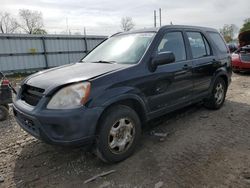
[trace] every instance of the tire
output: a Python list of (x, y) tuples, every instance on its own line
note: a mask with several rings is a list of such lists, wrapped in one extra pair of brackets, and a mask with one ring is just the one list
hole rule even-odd
[(216, 110), (221, 108), (224, 103), (226, 95), (227, 89), (227, 87), (225, 82), (220, 76), (215, 82), (213, 87), (212, 94), (209, 98), (205, 100), (204, 106), (209, 109), (213, 109)]
[(2, 121), (6, 120), (9, 114), (9, 112), (7, 108), (5, 106), (1, 105), (0, 106), (0, 121)]
[(124, 160), (132, 155), (137, 146), (140, 139), (141, 133), (141, 123), (139, 118), (137, 114), (134, 110), (127, 106), (121, 105), (115, 105), (107, 110), (102, 117), (100, 122), (99, 127), (96, 145), (96, 153), (99, 158), (103, 161), (109, 163), (116, 163)]

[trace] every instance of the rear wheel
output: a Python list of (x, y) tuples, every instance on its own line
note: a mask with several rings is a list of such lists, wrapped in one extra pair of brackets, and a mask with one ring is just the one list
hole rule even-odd
[(225, 100), (226, 95), (227, 87), (224, 80), (220, 77), (215, 81), (211, 97), (207, 99), (206, 100), (204, 104), (205, 106), (206, 107), (210, 109), (220, 109), (223, 104)]
[(127, 106), (121, 105), (116, 105), (107, 110), (107, 111), (102, 118), (99, 127), (97, 143), (96, 148), (98, 157), (105, 162), (113, 163), (121, 161), (132, 155), (139, 141), (141, 133), (141, 123), (139, 118), (137, 114), (134, 110)]
[(0, 106), (0, 121), (2, 121), (6, 120), (9, 114), (9, 112), (7, 108), (5, 106), (1, 105)]

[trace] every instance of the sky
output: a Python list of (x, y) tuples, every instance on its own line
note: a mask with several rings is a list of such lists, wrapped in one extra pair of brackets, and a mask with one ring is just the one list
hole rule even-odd
[[(86, 0), (0, 0), (0, 12), (8, 12), (18, 18), (18, 13), (19, 9), (29, 9), (39, 11), (41, 11), (43, 15), (45, 29), (52, 34), (59, 34), (67, 32), (67, 27), (73, 35), (73, 33), (84, 33), (84, 26), (86, 29), (87, 34), (102, 35), (110, 35), (120, 31), (121, 29), (120, 24), (121, 18), (127, 16), (132, 18), (135, 24), (135, 29), (153, 27), (153, 14), (154, 10), (162, 9), (162, 25), (167, 25), (171, 22), (176, 25), (193, 25), (213, 27), (217, 29), (222, 28), (224, 24), (235, 24), (239, 29), (242, 25), (244, 19), (250, 17), (250, 0), (167, 0)], [(158, 17), (157, 19), (157, 25), (159, 25)]]

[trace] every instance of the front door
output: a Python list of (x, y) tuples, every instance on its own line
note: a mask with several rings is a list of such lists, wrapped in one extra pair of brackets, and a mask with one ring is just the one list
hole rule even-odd
[(153, 94), (148, 97), (149, 106), (152, 111), (165, 110), (167, 111), (172, 109), (176, 106), (189, 102), (192, 97), (193, 84), (192, 79), (192, 61), (187, 58), (186, 48), (182, 31), (167, 31), (162, 38), (156, 48), (154, 55), (164, 52), (170, 51), (174, 53), (175, 57), (175, 62), (168, 64), (162, 65), (157, 67), (156, 71), (152, 73), (151, 77), (152, 76), (154, 80), (154, 86), (150, 93)]

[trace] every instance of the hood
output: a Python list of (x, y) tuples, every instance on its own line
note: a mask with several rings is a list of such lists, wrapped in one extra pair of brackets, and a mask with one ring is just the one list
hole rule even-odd
[(39, 72), (35, 74), (31, 75), (31, 76), (24, 80), (24, 83), (35, 87), (40, 88), (47, 90), (49, 90), (65, 84), (92, 79), (99, 76), (109, 73), (113, 71), (121, 69), (125, 67), (128, 67), (129, 65), (114, 64), (96, 63), (74, 63), (76, 64), (71, 64), (58, 67)]
[(240, 46), (241, 47), (248, 45), (250, 45), (250, 30), (242, 32), (241, 32), (238, 37)]

